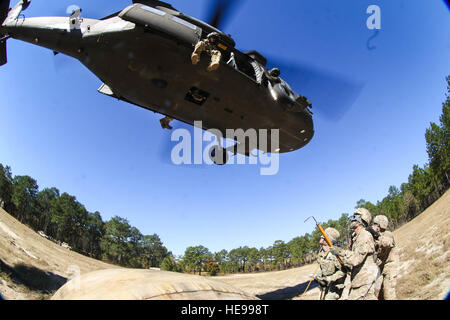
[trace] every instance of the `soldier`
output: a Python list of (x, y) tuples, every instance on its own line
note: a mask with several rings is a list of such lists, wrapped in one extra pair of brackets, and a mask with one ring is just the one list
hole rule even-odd
[[(318, 262), (320, 265), (320, 271), (315, 276), (316, 281), (320, 284), (321, 288), (325, 292), (320, 296), (324, 296), (324, 300), (338, 300), (341, 296), (344, 286), (346, 274), (342, 271), (342, 267), (335, 255), (330, 252), (330, 248), (322, 235), (319, 242), (321, 246), (318, 256)], [(325, 232), (330, 240), (334, 245), (340, 237), (340, 233), (334, 228), (326, 228)]]
[(371, 221), (371, 214), (366, 208), (358, 208), (354, 213), (350, 226), (353, 232), (351, 241), (350, 250), (344, 250), (335, 246), (330, 249), (330, 252), (340, 257), (346, 267), (351, 268), (351, 286), (348, 299), (353, 300), (376, 300), (375, 291), (375, 283), (379, 275), (379, 269), (376, 264), (375, 249), (375, 243), (371, 234), (366, 229), (369, 225)]
[(398, 254), (395, 245), (395, 241), (392, 233), (387, 230), (389, 221), (387, 217), (383, 215), (379, 215), (374, 218), (373, 222), (372, 229), (379, 233), (379, 237), (375, 241), (375, 246), (377, 254), (377, 264), (380, 268), (381, 274), (375, 286), (375, 294), (379, 299), (392, 300), (396, 300), (395, 284), (396, 286), (396, 273), (394, 269), (398, 258)]
[(191, 56), (191, 60), (193, 65), (197, 65), (200, 59), (202, 52), (206, 51), (211, 57), (211, 61), (208, 67), (207, 66), (207, 71), (213, 71), (218, 69), (220, 65), (220, 61), (222, 56), (221, 51), (217, 49), (216, 45), (219, 38), (219, 34), (217, 32), (213, 32), (208, 35), (206, 39), (199, 41), (196, 45), (194, 51)]

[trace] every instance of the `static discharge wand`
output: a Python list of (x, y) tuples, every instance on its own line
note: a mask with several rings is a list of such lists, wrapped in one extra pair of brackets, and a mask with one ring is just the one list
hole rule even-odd
[[(316, 219), (312, 216), (310, 216), (303, 222), (305, 222), (311, 218), (313, 218), (319, 230), (322, 234), (325, 240), (331, 249), (332, 246), (333, 248), (333, 244), (325, 232), (323, 228), (320, 223), (318, 223)], [(337, 255), (337, 258), (340, 264), (343, 265), (344, 265), (341, 259)]]

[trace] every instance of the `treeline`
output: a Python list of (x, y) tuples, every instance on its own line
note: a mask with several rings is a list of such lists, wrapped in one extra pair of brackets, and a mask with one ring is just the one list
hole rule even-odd
[(163, 259), (171, 254), (164, 245), (157, 234), (149, 235), (144, 235), (136, 228), (130, 225), (127, 219), (116, 216), (104, 222), (99, 212), (88, 212), (85, 207), (72, 196), (66, 193), (61, 193), (57, 188), (47, 188), (40, 191), (36, 180), (28, 176), (13, 176), (10, 167), (0, 164), (0, 206), (20, 221), (36, 231), (43, 231), (48, 237), (60, 243), (66, 243), (76, 252), (111, 263), (129, 267), (140, 268), (159, 267)]
[(390, 186), (386, 197), (374, 204), (363, 200), (358, 201), (357, 206), (364, 207), (368, 209), (373, 215), (382, 214), (386, 215), (390, 219), (392, 230), (411, 220), (423, 211), (447, 191), (450, 185), (450, 76), (447, 77), (447, 95), (446, 100), (443, 104), (442, 111), (438, 124), (432, 122), (425, 132), (426, 148), (428, 156), (428, 163), (421, 167), (417, 165), (413, 165), (413, 171), (408, 178), (408, 182), (401, 184), (400, 188), (394, 186)]
[[(399, 188), (395, 186), (390, 186), (386, 197), (374, 204), (362, 199), (357, 202), (355, 208), (366, 207), (374, 216), (380, 214), (387, 216), (390, 222), (390, 229), (393, 230), (417, 216), (448, 190), (450, 182), (450, 75), (447, 79), (447, 96), (443, 106), (439, 124), (431, 123), (425, 134), (426, 146), (429, 162), (423, 167), (414, 164), (412, 173), (408, 176), (408, 182), (402, 184)], [(213, 275), (220, 273), (255, 272), (260, 271), (281, 270), (302, 265), (311, 262), (319, 248), (320, 232), (316, 229), (313, 233), (297, 237), (286, 243), (280, 240), (275, 241), (273, 245), (267, 248), (250, 248), (246, 246), (228, 251), (224, 250), (212, 254), (206, 247), (198, 246), (187, 248), (184, 255), (176, 262), (172, 256), (163, 260), (162, 269), (173, 271), (199, 273), (203, 271)], [(324, 228), (335, 227), (341, 234), (341, 244), (345, 245), (349, 239), (348, 229), (349, 223), (349, 214), (342, 214), (340, 220), (330, 220), (326, 223), (322, 224)]]

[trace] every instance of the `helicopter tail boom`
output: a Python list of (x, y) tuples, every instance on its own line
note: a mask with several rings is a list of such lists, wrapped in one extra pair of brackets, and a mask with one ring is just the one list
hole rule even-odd
[[(22, 12), (29, 7), (31, 0), (20, 0), (13, 8), (9, 9), (10, 0), (0, 0), (0, 66), (6, 64), (7, 60), (6, 47), (6, 40), (12, 38), (48, 48), (56, 52), (60, 52), (71, 56), (75, 56), (79, 55), (80, 51), (79, 45), (82, 37), (80, 30), (73, 28), (67, 17), (57, 17), (19, 18)], [(92, 19), (85, 19), (87, 21)]]

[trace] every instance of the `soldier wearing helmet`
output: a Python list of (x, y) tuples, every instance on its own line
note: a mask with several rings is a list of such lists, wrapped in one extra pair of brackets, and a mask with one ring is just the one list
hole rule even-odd
[(220, 36), (218, 32), (211, 32), (206, 39), (200, 40), (196, 45), (191, 57), (192, 64), (195, 65), (199, 63), (200, 59), (202, 53), (206, 51), (211, 57), (211, 61), (208, 67), (207, 66), (207, 71), (213, 71), (218, 69), (220, 65), (220, 62), (222, 55), (221, 51), (217, 47)]
[(351, 285), (348, 299), (353, 300), (376, 300), (374, 284), (379, 276), (379, 269), (376, 263), (375, 250), (375, 243), (371, 233), (366, 230), (371, 221), (371, 214), (366, 208), (358, 208), (354, 213), (350, 226), (352, 230), (352, 234), (350, 250), (346, 250), (336, 247), (331, 247), (330, 252), (340, 257), (346, 267), (351, 268)]
[(367, 227), (370, 225), (371, 219), (371, 213), (365, 208), (359, 208), (357, 209), (356, 209), (352, 218), (352, 222), (356, 221), (357, 222), (361, 224), (365, 227)]
[(392, 300), (396, 299), (395, 287), (396, 281), (396, 273), (395, 266), (397, 265), (398, 255), (397, 251), (395, 247), (395, 242), (393, 234), (387, 230), (389, 222), (387, 217), (383, 215), (379, 215), (374, 218), (372, 228), (381, 235), (375, 241), (375, 246), (377, 254), (377, 264), (380, 268), (381, 274), (380, 278), (376, 281), (375, 292), (376, 296), (380, 299)]
[[(315, 276), (316, 281), (320, 284), (321, 290), (324, 291), (321, 296), (324, 296), (324, 300), (337, 300), (341, 297), (344, 285), (346, 274), (342, 269), (342, 266), (334, 254), (330, 253), (330, 247), (322, 235), (319, 242), (321, 246), (318, 256), (318, 262), (320, 266), (320, 270)], [(334, 245), (340, 237), (340, 233), (334, 228), (326, 228), (325, 233), (333, 244)]]

